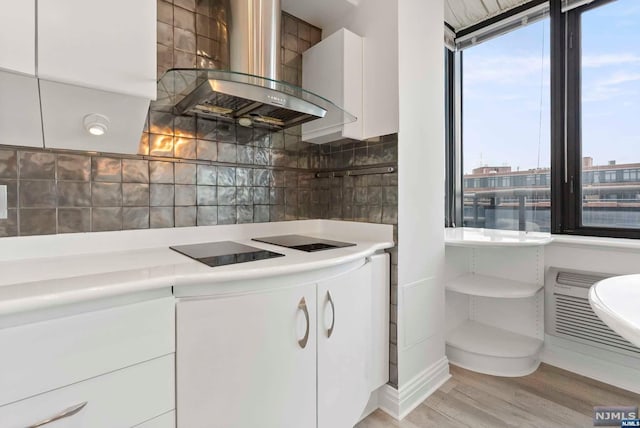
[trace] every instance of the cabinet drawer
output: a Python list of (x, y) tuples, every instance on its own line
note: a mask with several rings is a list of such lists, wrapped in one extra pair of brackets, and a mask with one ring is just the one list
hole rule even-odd
[(175, 410), (154, 418), (141, 424), (136, 426), (135, 428), (175, 428), (176, 426), (175, 422), (176, 418)]
[[(85, 402), (87, 403), (81, 410), (74, 414), (51, 423), (50, 427), (67, 428), (89, 427), (94, 428), (123, 428), (151, 422), (155, 416), (172, 411), (174, 407), (174, 354), (169, 355), (78, 383), (73, 385), (0, 407), (0, 420), (5, 428), (24, 428), (40, 423), (65, 412), (66, 410)], [(159, 423), (148, 427), (159, 427), (172, 426)]]
[(0, 406), (9, 403), (168, 354), (175, 351), (175, 300), (171, 297), (61, 318), (0, 330)]

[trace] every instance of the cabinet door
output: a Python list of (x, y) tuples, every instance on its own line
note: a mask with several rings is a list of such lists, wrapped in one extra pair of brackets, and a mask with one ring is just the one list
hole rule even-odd
[(151, 99), (156, 99), (156, 0), (108, 0), (38, 0), (38, 76), (45, 79)]
[[(177, 418), (179, 427), (253, 428), (258, 427), (287, 428), (316, 427), (316, 314), (315, 285), (311, 284), (278, 290), (230, 297), (181, 300), (177, 305)], [(308, 330), (308, 339), (304, 348), (299, 342), (305, 334)], [(307, 319), (301, 306), (301, 300), (306, 304)]]
[[(0, 71), (0, 140), (1, 144), (21, 146), (43, 147), (43, 139), (38, 82), (35, 77)], [(0, 46), (0, 56), (3, 48)], [(2, 43), (0, 36), (0, 44)]]
[(31, 75), (35, 75), (35, 25), (36, 21), (35, 0), (0, 0), (0, 10), (2, 10), (2, 23), (0, 26), (0, 69), (10, 70)]
[[(149, 105), (149, 99), (84, 88), (78, 86), (43, 80), (39, 80), (42, 111), (42, 127), (44, 131), (44, 143), (46, 148), (95, 151), (100, 152), (133, 154), (137, 153), (142, 132)], [(84, 117), (92, 113), (101, 114), (109, 119), (109, 124), (107, 132), (100, 136), (91, 135), (84, 127)]]
[(372, 298), (371, 331), (372, 335), (371, 360), (371, 369), (370, 388), (372, 391), (386, 384), (389, 380), (389, 321), (390, 315), (389, 311), (390, 307), (390, 256), (388, 253), (372, 255), (371, 262), (372, 275), (370, 286)]
[(318, 428), (352, 427), (357, 423), (368, 401), (371, 392), (369, 379), (371, 342), (371, 292), (370, 288), (371, 274), (371, 266), (369, 262), (362, 267), (347, 274), (319, 283), (317, 288), (318, 300)]

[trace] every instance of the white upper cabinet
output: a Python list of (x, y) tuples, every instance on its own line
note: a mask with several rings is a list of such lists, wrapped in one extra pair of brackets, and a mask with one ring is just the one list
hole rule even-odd
[(322, 120), (311, 121), (302, 125), (302, 140), (314, 143), (325, 143), (345, 138), (351, 138), (360, 140), (364, 138), (363, 130), (364, 122), (362, 115), (363, 91), (363, 41), (361, 37), (345, 29), (341, 29), (323, 40), (303, 53), (303, 88), (330, 100), (358, 119), (354, 122), (344, 124), (343, 115), (336, 112), (331, 112)]
[(0, 26), (0, 69), (8, 70), (31, 75), (35, 75), (35, 47), (36, 23), (35, 0), (0, 0), (0, 10), (2, 10), (2, 23)]
[[(156, 98), (156, 0), (111, 0), (107, 1), (89, 0), (39, 0), (37, 13), (38, 47), (38, 78), (150, 99)], [(11, 1), (11, 7), (6, 6), (2, 10), (15, 9), (23, 1)], [(0, 29), (0, 39), (4, 38), (5, 29)], [(12, 47), (15, 41), (20, 36), (11, 38)], [(0, 0), (6, 4), (9, 0)]]
[(37, 147), (43, 147), (43, 141), (38, 82), (35, 77), (0, 71), (0, 145), (11, 145)]
[[(321, 28), (323, 33), (323, 40), (312, 47), (321, 49), (325, 41), (343, 28), (362, 37), (362, 69), (357, 86), (362, 87), (362, 114), (349, 112), (357, 116), (362, 128), (362, 135), (356, 138), (361, 140), (396, 133), (399, 128), (399, 100), (398, 59), (399, 53), (398, 30), (398, 2), (386, 0), (332, 0), (328, 1), (304, 0), (282, 0), (282, 6), (284, 11)], [(305, 74), (309, 70), (304, 64), (303, 69), (303, 88), (312, 90), (314, 85)], [(333, 74), (320, 77), (327, 80), (324, 84), (339, 84)], [(338, 51), (332, 51), (334, 60), (341, 55)], [(318, 89), (317, 94), (321, 96), (330, 97)], [(345, 68), (344, 75), (349, 76), (354, 75)], [(328, 98), (340, 105), (341, 99)], [(353, 89), (350, 85), (347, 90)]]
[[(138, 148), (149, 105), (148, 99), (81, 87), (62, 83), (40, 80), (40, 91), (42, 114), (42, 128), (44, 132), (44, 143), (46, 148), (95, 151), (110, 153), (126, 153), (135, 154)], [(106, 127), (103, 135), (91, 135), (89, 128), (93, 115), (98, 115)]]

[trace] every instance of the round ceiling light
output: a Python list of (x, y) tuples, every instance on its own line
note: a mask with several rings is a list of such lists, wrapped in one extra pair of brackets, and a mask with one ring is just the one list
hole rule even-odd
[(252, 119), (248, 117), (242, 117), (238, 119), (238, 124), (244, 127), (251, 127), (253, 123)]
[(83, 122), (85, 128), (89, 134), (96, 136), (100, 136), (105, 134), (108, 130), (110, 123), (109, 119), (105, 116), (97, 113), (93, 113), (85, 116)]

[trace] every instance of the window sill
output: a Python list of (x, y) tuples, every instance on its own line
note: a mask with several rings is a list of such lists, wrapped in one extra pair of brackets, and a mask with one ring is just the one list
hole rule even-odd
[(640, 250), (640, 240), (635, 239), (617, 238), (612, 238), (588, 236), (567, 235), (559, 234), (552, 235), (554, 244), (557, 245), (583, 247), (607, 248), (637, 250)]
[(464, 227), (462, 228), (445, 228), (445, 245), (450, 246), (477, 247), (522, 247), (543, 246), (549, 244), (555, 237), (547, 233), (533, 232), (525, 232), (493, 229), (471, 228)]

